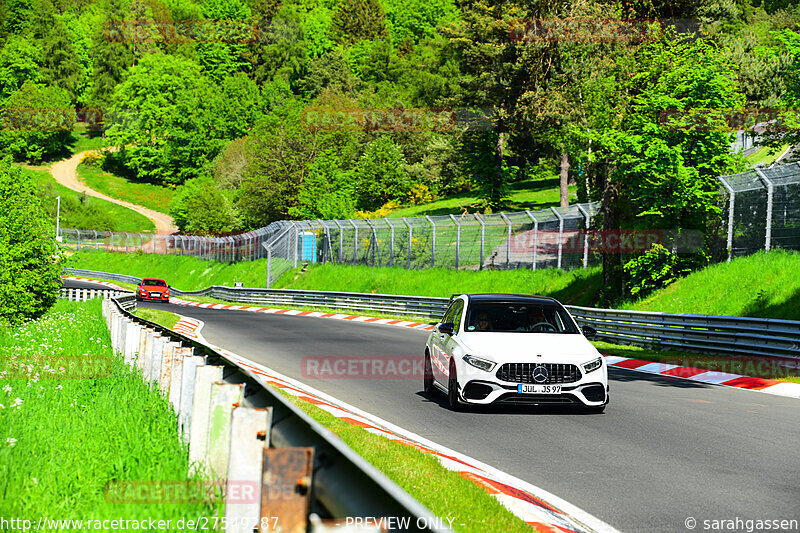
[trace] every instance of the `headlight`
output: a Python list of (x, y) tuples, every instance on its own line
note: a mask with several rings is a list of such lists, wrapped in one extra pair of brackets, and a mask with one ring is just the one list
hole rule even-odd
[(602, 366), (602, 359), (603, 358), (599, 357), (592, 361), (583, 364), (583, 369), (587, 374), (592, 372), (598, 369)]
[(470, 365), (479, 369), (487, 372), (491, 371), (495, 364), (494, 362), (490, 361), (470, 355), (465, 355), (463, 358), (464, 361)]

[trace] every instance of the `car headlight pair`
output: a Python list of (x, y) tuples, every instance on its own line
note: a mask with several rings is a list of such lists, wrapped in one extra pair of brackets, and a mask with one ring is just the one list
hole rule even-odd
[(598, 357), (597, 359), (593, 360), (582, 365), (584, 370), (587, 374), (599, 369), (602, 365), (602, 358)]
[(464, 355), (462, 359), (467, 363), (472, 366), (484, 371), (489, 372), (493, 369), (496, 363), (491, 361), (474, 356), (470, 355)]

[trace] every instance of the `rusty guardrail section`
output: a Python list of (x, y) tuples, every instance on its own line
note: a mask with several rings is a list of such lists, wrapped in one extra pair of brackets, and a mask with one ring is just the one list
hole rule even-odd
[[(441, 531), (430, 527), (437, 523), (433, 514), (382, 473), (354, 452), (337, 437), (272, 389), (261, 384), (252, 372), (235, 364), (224, 355), (196, 340), (131, 314), (136, 305), (135, 295), (130, 293), (103, 301), (103, 314), (110, 331), (113, 348), (169, 401), (175, 413), (182, 436), (189, 446), (190, 469), (203, 471), (216, 480), (224, 480), (226, 503), (225, 530), (229, 532), (280, 531), (286, 532), (327, 531), (347, 517), (405, 517), (410, 528), (403, 531)], [(404, 522), (387, 520), (387, 524)]]

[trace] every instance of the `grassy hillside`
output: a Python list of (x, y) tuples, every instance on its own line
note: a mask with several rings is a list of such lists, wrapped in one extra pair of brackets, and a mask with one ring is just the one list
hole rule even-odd
[(800, 320), (800, 253), (780, 250), (774, 250), (736, 259), (728, 263), (720, 263), (694, 273), (643, 300), (622, 306), (627, 309), (655, 311), (777, 318)]
[(132, 232), (155, 231), (155, 226), (151, 221), (139, 213), (113, 203), (76, 192), (56, 182), (48, 168), (36, 167), (38, 168), (23, 167), (22, 171), (32, 177), (37, 186), (41, 196), (45, 198), (47, 207), (55, 220), (57, 208), (57, 196), (61, 196), (60, 226), (66, 228), (105, 231)]
[[(510, 194), (508, 198), (508, 211), (534, 210), (540, 210), (559, 205), (559, 179), (557, 177), (543, 179), (522, 181), (512, 185)], [(471, 193), (463, 193), (420, 205), (403, 207), (393, 212), (388, 216), (395, 217), (434, 216), (438, 215), (461, 214), (465, 211), (472, 213), (476, 210), (475, 206), (480, 203), (480, 199)], [(577, 186), (569, 186), (569, 192), (570, 204), (575, 203), (577, 196)]]
[(91, 188), (113, 198), (122, 200), (163, 213), (168, 214), (169, 206), (175, 189), (141, 182), (130, 181), (120, 176), (105, 171), (98, 167), (81, 164), (77, 170), (79, 177)]
[(233, 286), (236, 281), (242, 282), (246, 288), (265, 287), (267, 272), (266, 260), (230, 264), (201, 260), (194, 257), (137, 253), (121, 253), (87, 250), (71, 255), (67, 261), (67, 267), (123, 274), (139, 277), (152, 277), (165, 279), (170, 285), (182, 290), (197, 290), (213, 285)]

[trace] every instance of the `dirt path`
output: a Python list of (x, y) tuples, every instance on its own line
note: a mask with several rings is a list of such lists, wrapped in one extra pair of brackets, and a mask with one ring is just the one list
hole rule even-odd
[(78, 153), (67, 159), (53, 164), (51, 172), (56, 181), (70, 189), (120, 205), (133, 210), (145, 216), (155, 224), (157, 234), (164, 235), (176, 233), (178, 229), (175, 225), (172, 217), (156, 211), (124, 201), (112, 198), (89, 188), (77, 177), (77, 167), (82, 157), (92, 150)]

